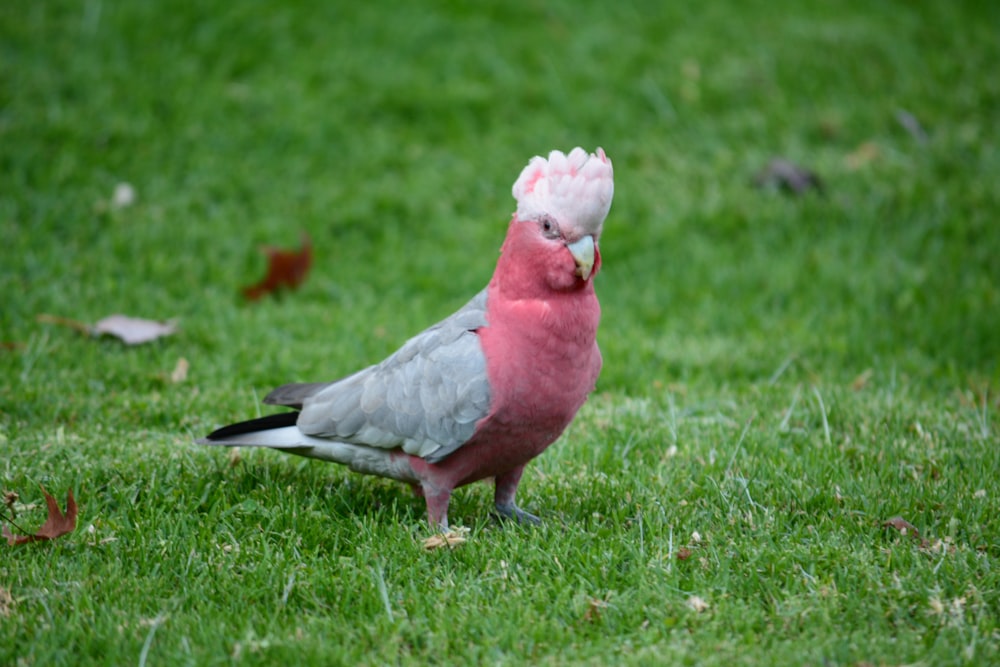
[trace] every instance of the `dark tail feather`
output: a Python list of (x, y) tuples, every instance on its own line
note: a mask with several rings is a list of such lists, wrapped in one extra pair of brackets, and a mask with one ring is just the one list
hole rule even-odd
[(209, 434), (205, 439), (209, 441), (223, 439), (243, 434), (291, 426), (296, 424), (299, 412), (286, 412), (262, 417), (225, 426)]

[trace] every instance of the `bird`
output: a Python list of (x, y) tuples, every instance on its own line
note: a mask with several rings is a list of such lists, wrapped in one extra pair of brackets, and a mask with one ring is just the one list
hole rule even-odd
[(286, 384), (271, 391), (262, 402), (293, 409), (225, 426), (196, 441), (202, 445), (266, 447), (292, 454), (343, 464), (356, 472), (390, 478), (409, 484), (425, 500), (429, 524), (448, 531), (448, 508), (454, 488), (493, 478), (495, 511), (500, 518), (528, 524), (540, 524), (540, 518), (520, 508), (514, 499), (526, 465), (559, 438), (595, 387), (603, 362), (596, 338), (601, 312), (593, 282), (601, 267), (599, 240), (614, 194), (612, 162), (600, 147), (592, 154), (577, 146), (567, 154), (557, 150), (530, 159), (511, 188), (517, 207), (510, 220), (494, 272), (487, 286), (456, 312), (413, 337), (383, 361), (335, 381)]

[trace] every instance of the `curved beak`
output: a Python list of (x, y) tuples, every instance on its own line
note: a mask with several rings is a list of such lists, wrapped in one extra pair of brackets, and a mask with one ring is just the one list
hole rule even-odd
[(595, 242), (593, 236), (587, 235), (572, 243), (567, 244), (567, 248), (573, 256), (577, 266), (577, 275), (585, 281), (589, 278), (593, 269), (595, 258)]

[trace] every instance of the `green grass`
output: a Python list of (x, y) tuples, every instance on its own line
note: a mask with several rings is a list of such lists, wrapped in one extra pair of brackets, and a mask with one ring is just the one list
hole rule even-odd
[[(1000, 11), (983, 3), (828, 2), (636, 3), (519, 2), (417, 4), (102, 2), (0, 5), (0, 486), (38, 505), (40, 483), (61, 500), (71, 487), (82, 505), (78, 530), (57, 541), (2, 550), (0, 586), (14, 601), (0, 608), (0, 664), (474, 664), (924, 665), (1000, 664), (1000, 113)], [(382, 358), (409, 336), (457, 308), (488, 280), (513, 204), (508, 188), (529, 156), (575, 145), (604, 147), (615, 162), (617, 194), (602, 240), (603, 373), (596, 393), (561, 440), (528, 469), (519, 498), (547, 521), (538, 530), (498, 525), (489, 519), (491, 491), (479, 484), (456, 492), (450, 518), (471, 528), (470, 541), (454, 551), (422, 552), (426, 510), (403, 486), (267, 451), (242, 451), (239, 463), (191, 442), (217, 425), (255, 414), (262, 394), (280, 382), (330, 379)], [(318, 257), (308, 282), (294, 294), (248, 307), (237, 292), (263, 274), (260, 244), (295, 245), (303, 229), (312, 236)], [(134, 349), (36, 321), (41, 312), (92, 322), (113, 312), (180, 321), (180, 334)], [(794, 198), (750, 186), (755, 171), (779, 154), (819, 172), (826, 192)], [(108, 204), (119, 182), (132, 183), (139, 201), (120, 210)], [(926, 546), (881, 524), (900, 515), (921, 530)], [(900, 109), (916, 116), (928, 134), (922, 142), (897, 122)], [(185, 382), (169, 380), (180, 357), (191, 363)], [(39, 526), (45, 515), (24, 509), (18, 523)]]

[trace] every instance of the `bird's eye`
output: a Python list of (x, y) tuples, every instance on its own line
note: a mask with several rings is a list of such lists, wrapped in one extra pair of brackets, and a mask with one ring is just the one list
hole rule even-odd
[(552, 219), (548, 217), (545, 217), (540, 220), (540, 226), (545, 236), (549, 238), (557, 238), (560, 234), (557, 223)]

